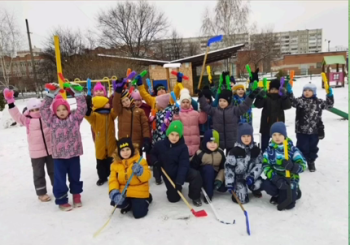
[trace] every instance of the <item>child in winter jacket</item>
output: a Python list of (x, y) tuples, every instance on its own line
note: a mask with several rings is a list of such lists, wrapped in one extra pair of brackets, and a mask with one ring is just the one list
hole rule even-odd
[[(285, 118), (284, 111), (291, 108), (291, 102), (285, 88), (281, 87), (279, 79), (275, 79), (270, 81), (269, 87), (269, 91), (266, 96), (266, 99), (262, 96), (258, 96), (255, 101), (254, 104), (256, 108), (263, 108), (261, 116), (260, 130), (261, 136), (261, 149), (263, 153), (268, 146), (270, 137), (269, 132), (271, 125), (276, 122), (285, 122)], [(280, 91), (282, 95), (279, 94)]]
[(173, 116), (173, 120), (179, 120), (183, 123), (184, 127), (184, 137), (185, 143), (189, 150), (189, 154), (191, 158), (200, 148), (200, 135), (199, 124), (204, 124), (207, 120), (207, 116), (205, 112), (198, 112), (194, 110), (191, 105), (191, 101), (192, 99), (190, 95), (189, 90), (185, 88), (181, 90), (180, 103), (181, 111)]
[(88, 108), (85, 117), (90, 124), (95, 134), (95, 151), (97, 163), (96, 167), (98, 176), (98, 180), (96, 184), (99, 186), (103, 185), (107, 180), (110, 173), (110, 166), (113, 160), (112, 155), (116, 147), (115, 129), (115, 125), (114, 121), (117, 116), (114, 112), (110, 107), (109, 101), (107, 97), (101, 96), (96, 96), (91, 99), (91, 96), (87, 96), (87, 100), (89, 99), (91, 100), (93, 107), (92, 109)]
[[(285, 124), (282, 122), (276, 122), (271, 127), (270, 132), (272, 139), (269, 145), (263, 155), (263, 171), (267, 178), (267, 179), (263, 181), (262, 188), (267, 194), (271, 195), (270, 203), (274, 204), (278, 204), (277, 210), (290, 209), (295, 207), (296, 200), (301, 197), (301, 193), (299, 185), (299, 174), (305, 170), (306, 166), (306, 162), (303, 156), (299, 151), (297, 147), (293, 146), (293, 142), (288, 138)], [(281, 204), (285, 202), (288, 197), (288, 193), (291, 189), (292, 195), (292, 199), (290, 204), (286, 207), (282, 207)], [(285, 160), (283, 140), (287, 140), (288, 146), (288, 161), (286, 158)], [(286, 178), (286, 170), (290, 170), (290, 183)]]
[[(77, 91), (73, 88), (70, 89), (75, 93), (75, 97), (77, 102), (77, 109), (71, 112), (69, 103), (59, 95), (60, 88), (58, 84), (50, 84), (55, 86), (55, 89), (49, 91), (44, 99), (44, 103), (40, 109), (40, 112), (43, 120), (51, 130), (52, 154), (54, 161), (54, 181), (53, 192), (56, 199), (55, 202), (61, 210), (68, 211), (72, 209), (72, 207), (68, 202), (68, 195), (67, 197), (68, 188), (66, 184), (66, 177), (68, 176), (70, 193), (73, 193), (73, 201), (74, 207), (82, 207), (81, 196), (83, 183), (80, 179), (81, 170), (80, 165), (80, 157), (83, 153), (83, 149), (80, 131), (80, 125), (84, 117), (87, 110), (87, 105), (83, 94)], [(50, 106), (52, 103), (52, 112)]]
[[(233, 95), (232, 102), (234, 106), (237, 106), (243, 103), (247, 97), (247, 96), (244, 84), (240, 83), (241, 84), (237, 84), (232, 87)], [(239, 121), (239, 123), (247, 123), (251, 125), (252, 125), (252, 108), (249, 108), (249, 109), (247, 112), (240, 116)]]
[(27, 109), (22, 115), (14, 103), (15, 101), (12, 91), (6, 88), (4, 91), (4, 97), (9, 107), (9, 112), (11, 116), (16, 122), (26, 126), (27, 137), (29, 153), (30, 154), (33, 171), (34, 186), (39, 200), (46, 203), (52, 199), (47, 194), (45, 175), (45, 164), (52, 186), (54, 181), (54, 166), (52, 156), (51, 139), (50, 130), (46, 123), (44, 123), (39, 110), (42, 104), (41, 100), (34, 98), (30, 99), (27, 104)]
[(131, 97), (133, 98), (135, 106), (138, 108), (143, 109), (145, 113), (146, 117), (150, 117), (149, 116), (151, 112), (151, 107), (142, 101), (142, 98), (138, 90), (133, 90), (132, 94), (131, 92)]
[(234, 147), (234, 143), (236, 142), (237, 138), (237, 129), (239, 117), (245, 113), (249, 110), (252, 104), (255, 97), (261, 92), (261, 88), (257, 88), (247, 97), (243, 103), (238, 106), (234, 106), (231, 104), (232, 96), (232, 92), (229, 90), (223, 89), (219, 95), (219, 104), (218, 109), (208, 104), (203, 94), (199, 90), (199, 101), (201, 110), (205, 112), (212, 117), (213, 121), (213, 128), (220, 133), (220, 148), (227, 151), (226, 153), (228, 153), (230, 149)]
[(184, 182), (189, 182), (189, 197), (192, 199), (195, 206), (201, 206), (202, 204), (200, 198), (200, 192), (202, 184), (202, 179), (199, 172), (190, 168), (190, 163), (188, 149), (184, 141), (183, 134), (183, 124), (179, 121), (173, 121), (169, 126), (166, 132), (167, 138), (163, 140), (156, 142), (151, 152), (151, 157), (153, 164), (159, 167), (160, 170), (162, 167), (167, 174), (175, 184), (177, 188), (174, 188), (168, 180), (165, 175), (162, 174), (167, 190), (166, 194), (169, 201), (173, 203), (177, 202), (181, 199), (177, 191), (181, 191)]
[(117, 88), (114, 95), (113, 102), (113, 109), (118, 118), (118, 139), (127, 137), (132, 139), (133, 143), (139, 145), (139, 152), (143, 151), (147, 153), (150, 151), (151, 144), (150, 137), (150, 133), (148, 119), (145, 114), (144, 110), (143, 110), (134, 106), (133, 100), (128, 91), (123, 89), (125, 82), (120, 80), (117, 84)]
[[(130, 138), (120, 138), (114, 156), (114, 161), (111, 166), (111, 174), (109, 180), (109, 198), (110, 196), (112, 206), (119, 205), (116, 207), (121, 208), (121, 213), (124, 214), (129, 211), (132, 210), (134, 218), (138, 219), (147, 215), (148, 211), (148, 207), (152, 200), (152, 197), (150, 193), (149, 182), (151, 174), (146, 160), (143, 159), (139, 161), (141, 157), (137, 145), (133, 145)], [(125, 186), (132, 173), (134, 173), (126, 192), (126, 196), (122, 196), (122, 193)]]
[[(208, 116), (208, 117), (207, 121), (203, 124), (200, 125), (200, 135), (203, 136), (206, 131), (210, 129), (213, 129), (213, 125), (211, 116)], [(206, 100), (209, 105), (212, 105), (213, 101), (213, 94), (211, 90), (210, 90), (208, 86), (204, 86), (202, 92), (202, 93)]]
[[(227, 191), (224, 184), (224, 171), (225, 155), (223, 151), (219, 147), (219, 133), (215, 130), (209, 130), (205, 132), (204, 137), (201, 144), (201, 149), (197, 151), (191, 160), (191, 167), (199, 171), (202, 177), (203, 183), (203, 187), (211, 201), (214, 193), (214, 189), (223, 192)], [(203, 202), (207, 203), (206, 197)]]
[(291, 96), (292, 106), (296, 108), (296, 119), (295, 128), (297, 139), (297, 146), (303, 154), (307, 161), (309, 171), (313, 172), (316, 170), (315, 165), (315, 161), (317, 157), (318, 150), (319, 134), (324, 136), (324, 127), (321, 118), (322, 114), (322, 110), (327, 109), (333, 107), (334, 102), (334, 98), (332, 88), (330, 88), (325, 100), (317, 98), (316, 87), (314, 84), (310, 83), (304, 86), (303, 91), (303, 95), (295, 99), (291, 91)]
[[(227, 187), (230, 194), (233, 190), (242, 204), (249, 202), (248, 189), (252, 191), (253, 196), (260, 198), (262, 195), (260, 191), (262, 180), (260, 176), (263, 170), (262, 167), (262, 157), (260, 149), (254, 142), (253, 133), (253, 127), (245, 122), (244, 124), (239, 125), (237, 142), (235, 143), (235, 147), (230, 151), (226, 159), (225, 170), (226, 187)], [(232, 195), (232, 201), (237, 202), (235, 198)]]

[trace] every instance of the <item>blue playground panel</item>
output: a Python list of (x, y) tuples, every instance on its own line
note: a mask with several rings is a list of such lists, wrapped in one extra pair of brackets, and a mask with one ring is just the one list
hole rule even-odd
[(167, 80), (153, 80), (153, 87), (154, 87), (160, 84), (164, 86), (166, 88), (166, 92), (168, 89), (167, 85), (168, 87)]

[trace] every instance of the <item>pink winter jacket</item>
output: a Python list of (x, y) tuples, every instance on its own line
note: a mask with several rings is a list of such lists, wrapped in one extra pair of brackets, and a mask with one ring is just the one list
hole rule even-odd
[(52, 157), (55, 159), (69, 159), (73, 157), (79, 156), (83, 154), (83, 149), (80, 131), (80, 125), (84, 118), (85, 114), (87, 110), (87, 104), (83, 95), (81, 96), (76, 96), (75, 98), (77, 102), (77, 108), (75, 111), (71, 111), (70, 115), (66, 119), (62, 120), (57, 117), (52, 111), (49, 106), (53, 103), (53, 99), (49, 97), (45, 97), (43, 106), (40, 109), (41, 115), (44, 122), (49, 126), (51, 130), (52, 150)]
[(36, 118), (32, 118), (28, 115), (27, 110), (25, 114), (21, 114), (17, 107), (15, 107), (8, 110), (12, 118), (18, 123), (26, 126), (28, 146), (29, 150), (30, 157), (33, 159), (45, 157), (52, 154), (50, 129), (46, 124), (40, 117)]
[(204, 124), (207, 120), (207, 114), (203, 112), (194, 111), (193, 108), (187, 110), (183, 109), (182, 108), (178, 115), (175, 114), (173, 117), (173, 121), (175, 120), (179, 120), (183, 123), (184, 127), (184, 137), (185, 143), (187, 146), (189, 150), (189, 155), (192, 156), (199, 150), (200, 146), (200, 133), (199, 124)]

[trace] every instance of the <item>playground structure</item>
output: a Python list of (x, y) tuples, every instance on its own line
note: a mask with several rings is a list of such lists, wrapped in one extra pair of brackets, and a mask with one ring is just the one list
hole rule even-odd
[[(345, 69), (346, 61), (344, 57), (345, 56), (339, 55), (337, 56), (325, 56), (324, 59), (322, 67), (322, 71), (326, 74), (328, 81), (330, 87), (344, 87), (345, 85), (345, 81), (346, 73)], [(332, 72), (332, 65), (334, 66), (335, 64), (336, 68), (336, 72)], [(324, 88), (324, 82), (322, 78), (322, 88)], [(342, 71), (339, 71), (339, 65), (341, 65), (341, 67)]]

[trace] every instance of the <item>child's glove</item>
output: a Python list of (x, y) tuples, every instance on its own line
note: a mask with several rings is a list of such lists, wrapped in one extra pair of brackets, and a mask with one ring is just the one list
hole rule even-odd
[(142, 77), (139, 75), (137, 75), (135, 79), (137, 80), (137, 86), (139, 86), (143, 85)]
[(222, 186), (223, 182), (219, 180), (215, 180), (214, 184), (214, 188), (217, 190)]
[(4, 97), (7, 103), (7, 104), (11, 104), (15, 102), (14, 95), (14, 91), (11, 90), (7, 88), (5, 88), (3, 92)]
[(125, 79), (120, 79), (122, 80), (113, 81), (113, 87), (115, 92), (118, 93), (122, 93), (122, 92), (124, 88), (125, 83), (126, 85), (126, 81), (123, 80)]
[(177, 75), (177, 82), (182, 83), (183, 75), (183, 73), (178, 72)]
[(253, 83), (255, 81), (259, 82), (259, 76), (258, 78), (259, 68), (258, 68), (254, 71), (256, 72), (252, 72), (252, 78), (248, 78), (250, 79), (250, 83)]
[(134, 172), (137, 177), (138, 175), (138, 177), (142, 175), (144, 170), (143, 166), (142, 166), (138, 163), (134, 163), (132, 167), (132, 171)]
[(289, 160), (283, 159), (282, 162), (281, 166), (282, 166), (287, 170), (288, 170), (293, 173), (298, 173), (299, 168), (298, 164), (293, 163), (291, 160)]
[(233, 155), (237, 158), (244, 158), (246, 157), (246, 153), (245, 150), (239, 147), (234, 147), (229, 153), (229, 155)]
[(151, 145), (150, 140), (149, 138), (144, 138), (142, 147), (142, 151), (147, 153), (147, 154), (149, 153), (151, 149)]
[(333, 91), (331, 87), (329, 87), (327, 95), (329, 97), (333, 97)]
[(60, 84), (54, 83), (47, 83), (45, 86), (46, 89), (48, 93), (45, 95), (53, 99), (54, 98), (55, 98), (58, 93), (59, 93), (61, 89), (59, 85)]
[(251, 156), (252, 160), (253, 158), (257, 158), (261, 152), (260, 148), (256, 146), (254, 146), (251, 150)]
[(112, 201), (116, 204), (114, 205), (118, 205), (119, 203), (119, 205), (123, 203), (125, 198), (123, 197), (119, 191), (120, 190), (112, 190), (109, 195), (111, 200)]
[(250, 186), (254, 184), (254, 178), (250, 176), (249, 175), (246, 179), (246, 182), (247, 186)]
[(271, 180), (275, 185), (278, 189), (283, 190), (290, 188), (290, 186), (285, 177), (280, 176), (276, 175), (277, 176), (274, 176)]

